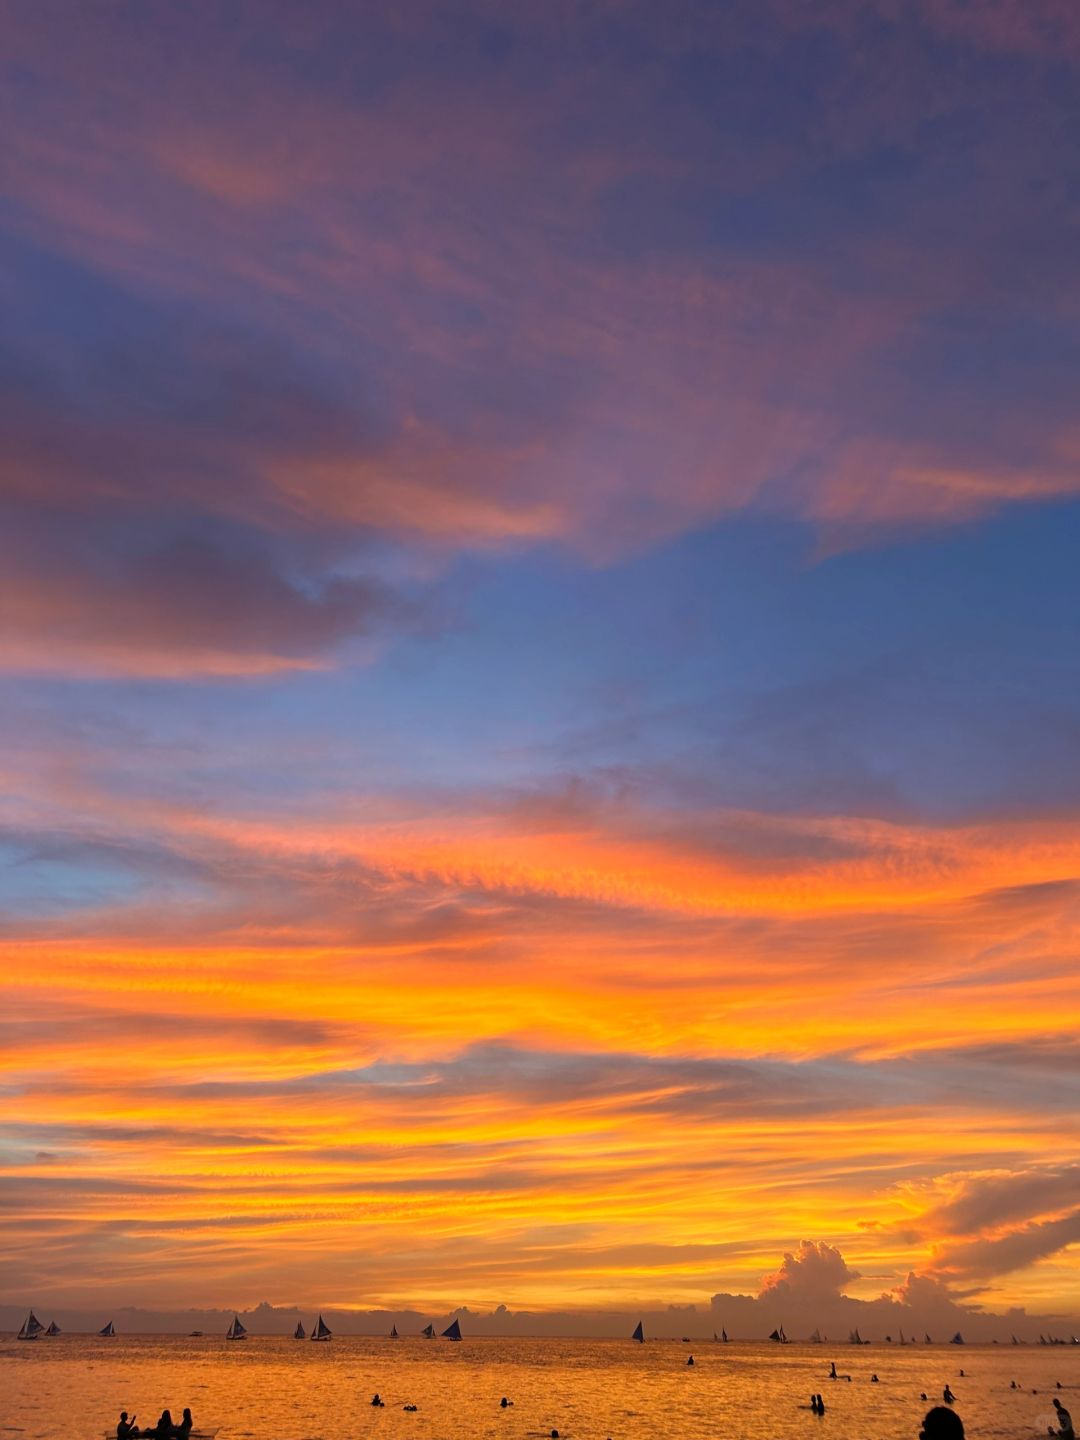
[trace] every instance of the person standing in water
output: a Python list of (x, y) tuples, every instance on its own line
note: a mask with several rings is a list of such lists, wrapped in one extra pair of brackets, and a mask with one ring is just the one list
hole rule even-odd
[(1075, 1440), (1075, 1434), (1072, 1419), (1069, 1412), (1055, 1396), (1052, 1402), (1055, 1410), (1059, 1428), (1055, 1433), (1063, 1440)]

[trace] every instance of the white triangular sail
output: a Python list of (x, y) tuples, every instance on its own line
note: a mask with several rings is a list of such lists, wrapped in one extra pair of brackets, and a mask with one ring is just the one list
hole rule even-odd
[(44, 1332), (45, 1336), (50, 1337), (54, 1337), (62, 1333), (61, 1328), (53, 1319)]
[(330, 1329), (325, 1323), (320, 1312), (315, 1326), (312, 1330), (310, 1339), (313, 1341), (327, 1341), (331, 1339), (332, 1333)]
[(21, 1340), (36, 1340), (45, 1329), (32, 1310), (20, 1329), (17, 1338)]
[(99, 1330), (99, 1335), (103, 1337), (112, 1337), (116, 1335), (115, 1327), (111, 1319), (106, 1325)]
[(226, 1333), (226, 1339), (232, 1341), (241, 1340), (247, 1338), (247, 1330), (240, 1320), (238, 1315), (234, 1315), (234, 1320), (230, 1325)]

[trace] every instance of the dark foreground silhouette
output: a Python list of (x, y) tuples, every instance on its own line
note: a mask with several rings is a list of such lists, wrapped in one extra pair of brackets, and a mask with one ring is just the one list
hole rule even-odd
[(137, 1417), (134, 1413), (129, 1417), (128, 1412), (122, 1411), (116, 1427), (116, 1440), (138, 1440), (138, 1437), (154, 1437), (154, 1440), (184, 1440), (194, 1429), (192, 1414), (190, 1408), (184, 1408), (181, 1421), (177, 1423), (173, 1422), (170, 1410), (164, 1409), (155, 1426), (141, 1429), (135, 1422)]
[(964, 1440), (964, 1429), (962, 1421), (955, 1411), (944, 1406), (936, 1406), (926, 1413), (919, 1434), (919, 1440)]

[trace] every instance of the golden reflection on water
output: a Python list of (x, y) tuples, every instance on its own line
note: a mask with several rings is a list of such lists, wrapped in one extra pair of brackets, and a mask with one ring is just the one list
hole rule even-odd
[[(769, 1346), (765, 1344), (655, 1341), (639, 1347), (628, 1341), (490, 1339), (450, 1342), (339, 1336), (322, 1347), (278, 1337), (256, 1337), (232, 1346), (217, 1337), (65, 1337), (32, 1345), (0, 1340), (0, 1440), (101, 1440), (123, 1407), (151, 1426), (166, 1406), (177, 1420), (184, 1405), (191, 1406), (198, 1429), (219, 1428), (218, 1440), (447, 1440), (542, 1440), (556, 1428), (563, 1440), (757, 1439), (778, 1437), (813, 1440), (916, 1440), (922, 1415), (948, 1382), (972, 1439), (1046, 1435), (1055, 1393), (1080, 1419), (1080, 1349), (1028, 1347)], [(828, 1412), (820, 1418), (803, 1408), (813, 1390), (823, 1393)], [(851, 1382), (826, 1379), (831, 1358)], [(382, 1410), (369, 1405), (376, 1390), (386, 1403)], [(503, 1394), (515, 1403), (502, 1410)]]

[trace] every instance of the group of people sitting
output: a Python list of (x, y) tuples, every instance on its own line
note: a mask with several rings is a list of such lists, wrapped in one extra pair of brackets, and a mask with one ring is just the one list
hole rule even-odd
[(170, 1411), (165, 1408), (155, 1426), (140, 1428), (135, 1422), (137, 1418), (134, 1413), (129, 1417), (128, 1412), (122, 1410), (116, 1429), (116, 1440), (136, 1440), (136, 1437), (153, 1437), (153, 1440), (179, 1440), (186, 1440), (193, 1428), (193, 1421), (190, 1408), (184, 1408), (180, 1423), (174, 1423)]

